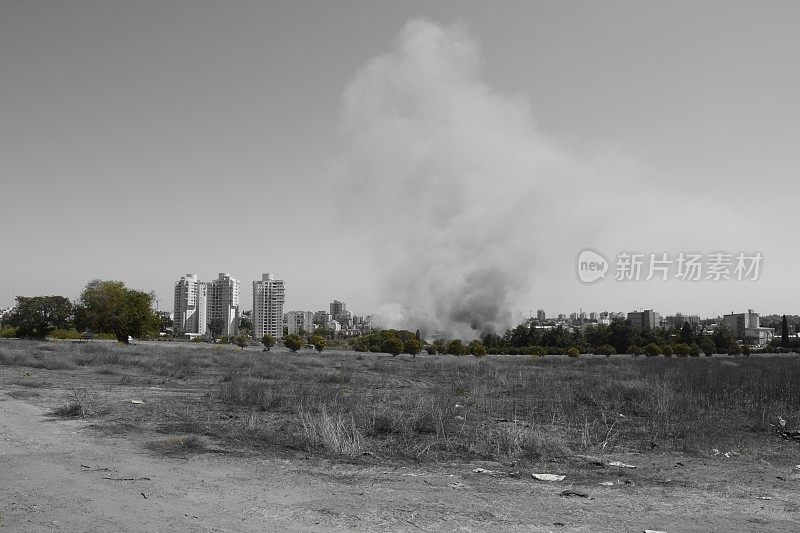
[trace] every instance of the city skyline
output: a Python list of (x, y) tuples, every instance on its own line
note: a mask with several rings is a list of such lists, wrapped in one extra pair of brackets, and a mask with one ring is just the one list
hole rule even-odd
[[(287, 309), (315, 309), (334, 298), (399, 325), (410, 317), (468, 330), (472, 324), (508, 324), (531, 307), (551, 310), (648, 308), (713, 316), (749, 308), (778, 313), (794, 311), (793, 271), (800, 258), (784, 219), (798, 193), (798, 71), (793, 67), (800, 45), (796, 27), (800, 5), (785, 3), (754, 10), (748, 2), (641, 4), (608, 1), (600, 4), (517, 2), (501, 12), (479, 2), (340, 3), (318, 6), (312, 15), (303, 4), (243, 2), (235, 10), (210, 2), (130, 3), (80, 0), (57, 4), (35, 1), (0, 4), (0, 117), (0, 157), (5, 187), (0, 206), (6, 221), (20, 221), (4, 232), (4, 276), (0, 277), (0, 308), (13, 304), (13, 295), (62, 294), (74, 299), (90, 279), (115, 279), (156, 294), (163, 310), (172, 299), (174, 273), (193, 271), (207, 278), (223, 270), (242, 280), (256, 280), (264, 270), (279, 272), (289, 288)], [(588, 247), (611, 257), (621, 253), (758, 252), (765, 258), (759, 281), (743, 283), (653, 281), (580, 283), (575, 271), (576, 256)], [(217, 218), (215, 199), (224, 189), (228, 212)], [(260, 249), (253, 228), (266, 228), (270, 240)], [(246, 282), (240, 298), (251, 301)]]

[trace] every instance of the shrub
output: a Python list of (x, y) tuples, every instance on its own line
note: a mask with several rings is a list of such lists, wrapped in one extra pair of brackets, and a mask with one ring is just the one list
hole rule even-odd
[(633, 345), (628, 348), (628, 350), (632, 356), (638, 357), (644, 353), (644, 352), (643, 348), (637, 345)]
[(692, 343), (689, 347), (689, 355), (693, 357), (699, 357), (701, 353), (701, 349), (700, 348), (696, 343)]
[(10, 326), (4, 326), (0, 331), (0, 338), (12, 338), (17, 337), (17, 328)]
[(608, 344), (604, 344), (597, 349), (597, 354), (602, 355), (606, 355), (604, 356), (609, 357), (616, 354), (616, 351), (614, 347)]
[(481, 341), (476, 339), (476, 340), (471, 341), (468, 347), (470, 354), (471, 354), (477, 357), (486, 356), (486, 349)]
[(290, 334), (285, 337), (283, 342), (285, 347), (293, 352), (297, 352), (302, 346), (303, 342), (299, 336), (295, 334)]
[(324, 349), (326, 345), (326, 341), (321, 335), (315, 335), (311, 337), (309, 342), (315, 348), (318, 353), (321, 353)]
[(580, 351), (575, 347), (571, 347), (567, 350), (566, 355), (569, 357), (574, 358), (578, 358), (580, 355)]
[(383, 343), (381, 348), (383, 352), (391, 354), (392, 356), (396, 356), (404, 351), (404, 343), (399, 339), (395, 337), (388, 337)]
[(728, 354), (732, 356), (739, 356), (742, 352), (741, 348), (738, 344), (738, 343), (734, 342), (734, 344), (733, 342), (729, 348), (728, 353)]
[(436, 355), (437, 353), (436, 347), (433, 345), (429, 345), (425, 347), (426, 352), (430, 355)]
[(667, 345), (663, 346), (662, 351), (663, 355), (667, 357), (671, 357), (674, 353), (673, 349), (671, 345)]
[(750, 356), (751, 354), (751, 349), (749, 345), (750, 344), (745, 343), (742, 347), (742, 354), (745, 356)]
[(81, 333), (74, 329), (56, 329), (51, 332), (50, 336), (55, 339), (82, 339)]
[(410, 354), (415, 357), (422, 349), (422, 343), (415, 338), (412, 338), (407, 340), (403, 343), (404, 347), (404, 353)]
[(704, 354), (708, 357), (712, 356), (716, 350), (716, 345), (712, 338), (706, 338), (701, 341), (700, 348)]
[(685, 343), (680, 343), (675, 346), (674, 350), (676, 355), (680, 357), (685, 357), (689, 355), (691, 350), (690, 346)]
[(660, 355), (662, 352), (659, 346), (654, 343), (651, 343), (644, 347), (644, 351), (647, 357), (652, 357)]
[(458, 356), (465, 355), (466, 351), (466, 348), (461, 340), (456, 339), (447, 344), (447, 354)]

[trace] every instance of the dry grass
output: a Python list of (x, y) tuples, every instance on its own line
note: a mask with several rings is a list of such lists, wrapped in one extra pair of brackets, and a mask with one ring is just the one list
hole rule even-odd
[[(771, 425), (780, 414), (793, 427), (800, 427), (800, 359), (794, 356), (773, 356), (693, 358), (565, 357), (490, 356), (482, 359), (441, 356), (397, 357), (349, 352), (299, 353), (254, 351), (204, 345), (139, 345), (126, 347), (112, 343), (93, 343), (0, 341), (0, 365), (34, 368), (38, 378), (61, 384), (67, 375), (77, 383), (90, 382), (94, 404), (81, 412), (104, 413), (97, 423), (183, 435), (195, 435), (250, 449), (296, 449), (351, 458), (368, 451), (381, 457), (422, 461), (478, 458), (536, 460), (581, 453), (603, 453), (624, 450), (650, 451), (654, 448), (706, 453), (709, 449), (769, 445), (775, 440)], [(154, 386), (166, 390), (139, 406), (119, 403), (119, 388), (137, 394)]]

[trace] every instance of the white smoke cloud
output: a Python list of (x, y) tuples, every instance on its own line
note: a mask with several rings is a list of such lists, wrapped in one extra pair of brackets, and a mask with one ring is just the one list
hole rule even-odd
[[(494, 91), (482, 80), (479, 48), (463, 26), (441, 26), (424, 19), (408, 21), (388, 53), (374, 58), (354, 76), (343, 94), (342, 132), (350, 148), (338, 165), (340, 199), (345, 221), (374, 251), (381, 278), (382, 317), (386, 326), (412, 328), (469, 338), (490, 330), (501, 332), (519, 319), (510, 314), (529, 298), (537, 257), (560, 245), (562, 235), (586, 232), (585, 221), (610, 214), (598, 198), (602, 190), (614, 190), (617, 206), (636, 205), (621, 195), (631, 174), (629, 163), (598, 155), (579, 157), (562, 149), (535, 128), (526, 98)], [(614, 213), (629, 213), (624, 206)]]

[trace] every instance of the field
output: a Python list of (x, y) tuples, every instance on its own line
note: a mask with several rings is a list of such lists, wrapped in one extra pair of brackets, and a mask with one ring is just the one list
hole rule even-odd
[[(468, 356), (402, 356), (349, 352), (287, 352), (202, 344), (139, 343), (128, 347), (111, 342), (41, 342), (1, 341), (0, 350), (0, 432), (0, 528), (31, 530), (106, 528), (139, 531), (167, 523), (178, 530), (394, 530), (645, 531), (797, 531), (800, 526), (800, 443), (779, 435), (778, 420), (789, 429), (800, 427), (800, 359), (796, 355), (692, 358)], [(563, 481), (536, 481), (533, 472), (565, 475)], [(567, 488), (580, 495), (560, 495)]]

